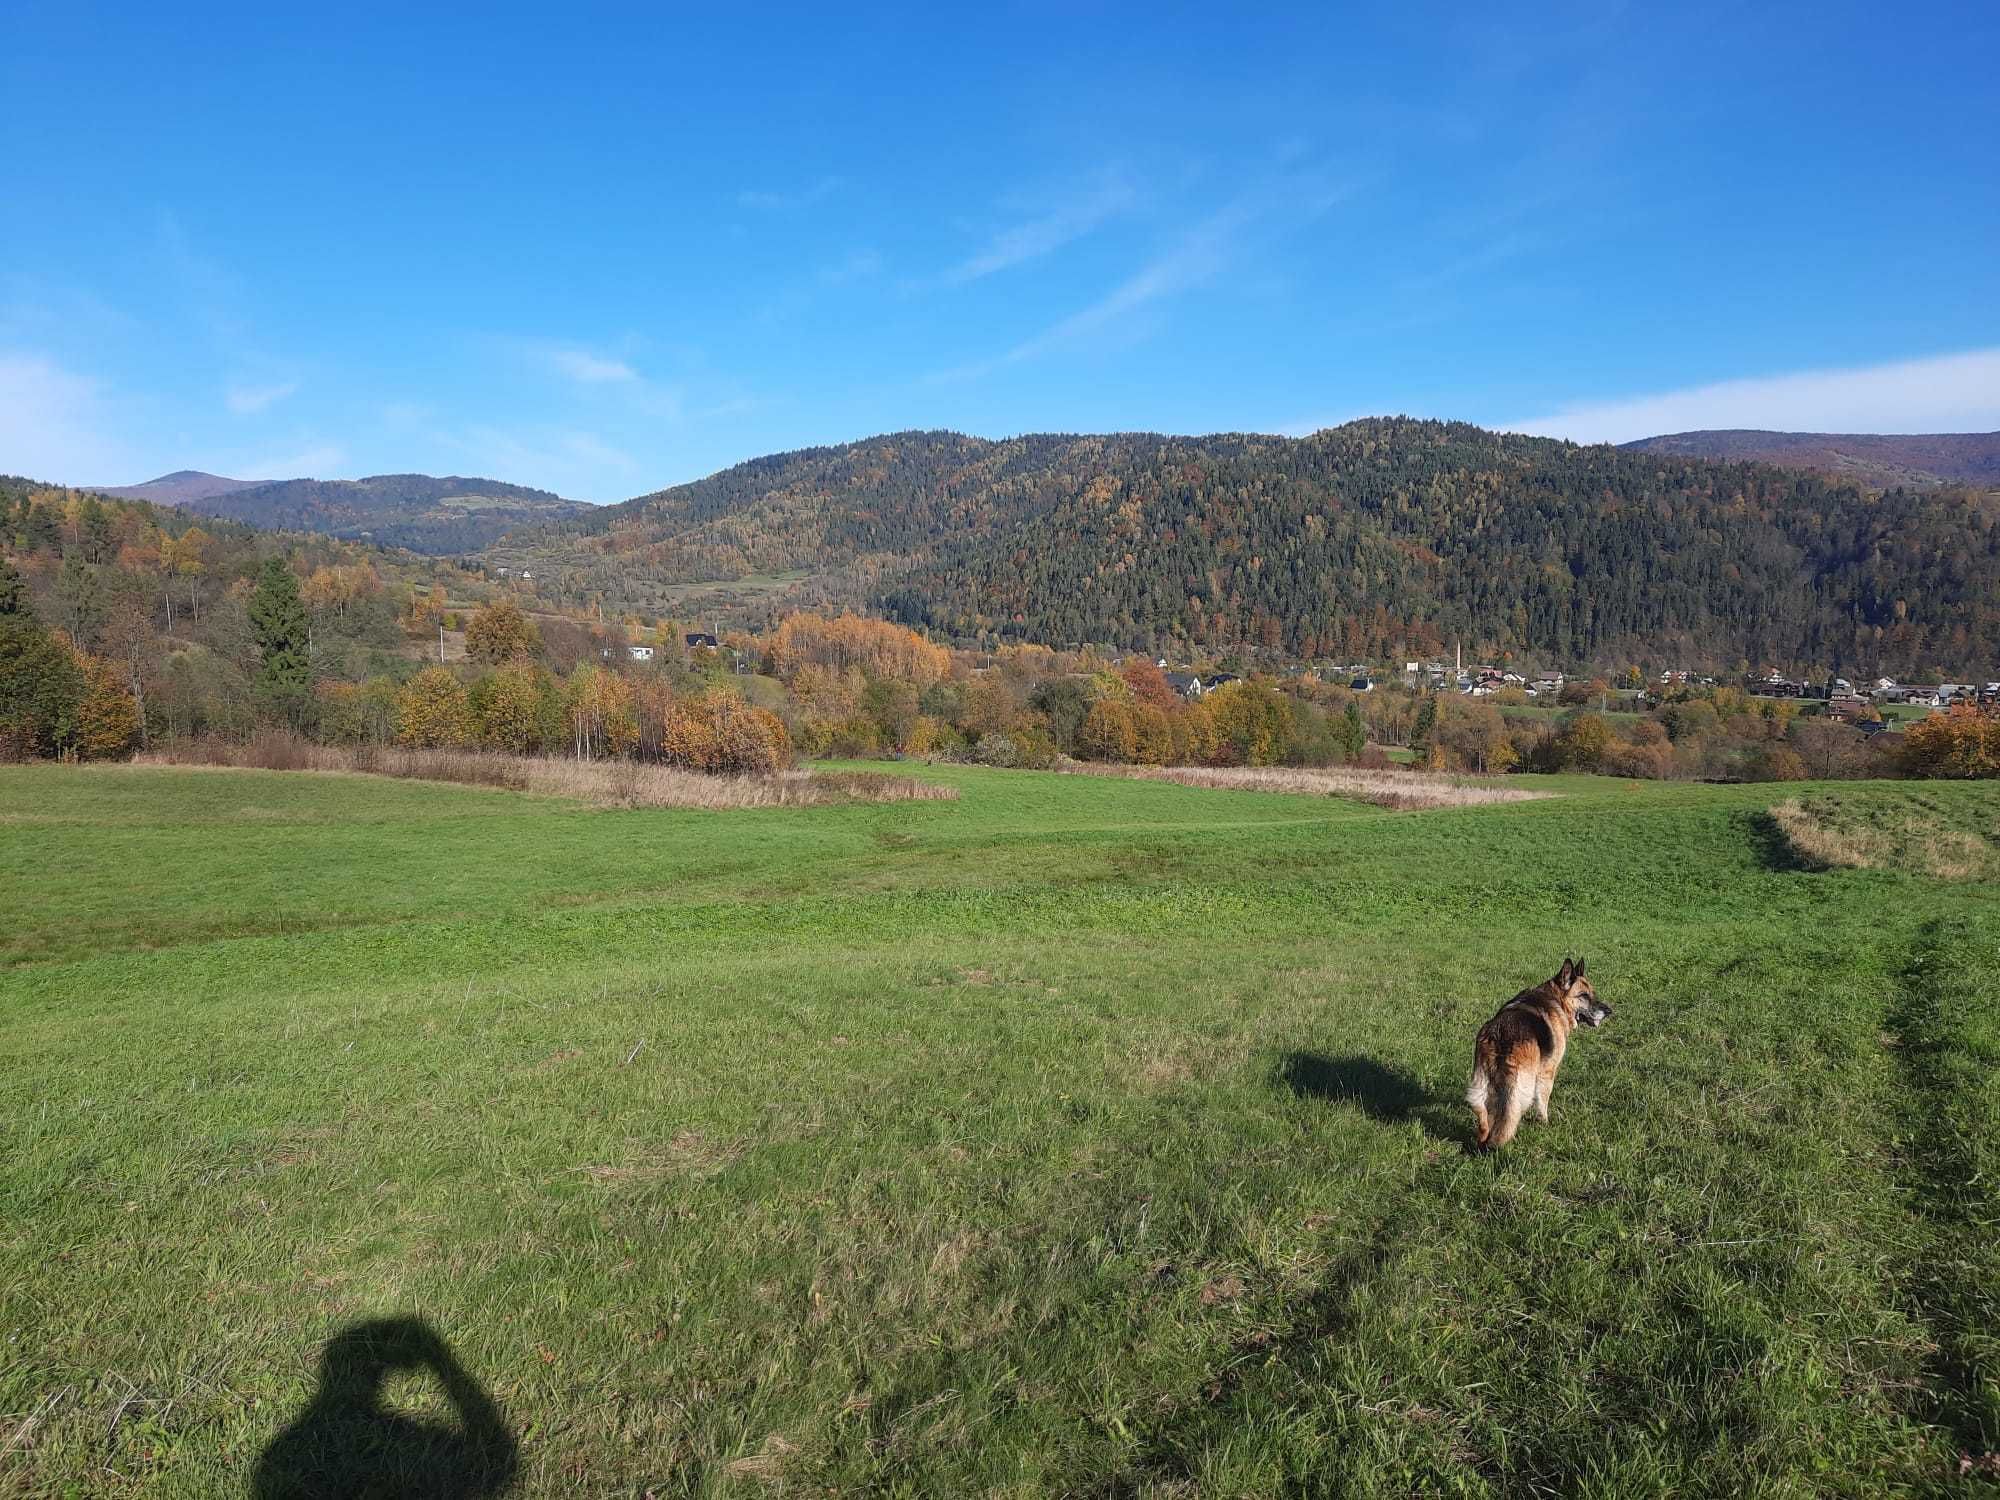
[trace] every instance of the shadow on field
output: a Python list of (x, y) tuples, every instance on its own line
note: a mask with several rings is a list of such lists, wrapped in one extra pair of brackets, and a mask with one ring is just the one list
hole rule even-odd
[[(516, 1445), (490, 1395), (460, 1367), (442, 1338), (423, 1320), (397, 1317), (352, 1325), (329, 1342), (322, 1357), (318, 1387), (310, 1404), (262, 1453), (252, 1482), (252, 1500), (340, 1500), (360, 1496), (395, 1496), (418, 1500), (476, 1500), (505, 1493), (513, 1485), (518, 1459)], [(429, 1371), (442, 1387), (457, 1417), (455, 1426), (414, 1418), (383, 1404), (383, 1388), (391, 1373)]]
[(1418, 1082), (1411, 1075), (1369, 1057), (1355, 1055), (1332, 1057), (1316, 1052), (1295, 1050), (1284, 1054), (1279, 1067), (1279, 1079), (1296, 1097), (1355, 1104), (1373, 1120), (1395, 1123), (1414, 1120), (1437, 1139), (1454, 1139), (1465, 1134)]
[(1773, 815), (1768, 810), (1748, 814), (1746, 819), (1752, 844), (1761, 867), (1772, 873), (1824, 873), (1828, 868), (1825, 864), (1806, 858), (1786, 835)]

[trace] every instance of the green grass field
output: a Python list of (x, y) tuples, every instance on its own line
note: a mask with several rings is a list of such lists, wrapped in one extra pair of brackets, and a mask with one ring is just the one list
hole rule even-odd
[[(478, 1494), (468, 1463), (522, 1495), (1266, 1496), (1991, 1494), (1959, 1464), (2000, 1447), (2000, 913), (1992, 883), (1801, 863), (1763, 809), (1821, 789), (1552, 779), (1552, 800), (1429, 812), (1107, 778), (951, 770), (959, 801), (718, 813), (596, 811), (496, 791), (299, 773), (0, 767), (0, 1494), (185, 1496), (363, 1493), (358, 1473), (386, 1465), (380, 1494)], [(1579, 950), (1615, 1018), (1574, 1043), (1552, 1111), (1499, 1157), (1468, 1156), (1462, 1091), (1475, 1027)], [(2000, 787), (1931, 785), (1920, 813), (1994, 827)], [(1905, 808), (1906, 786), (1843, 784), (1841, 804)], [(357, 1323), (424, 1319), (450, 1358), (406, 1330), (368, 1344)], [(365, 1404), (378, 1377), (398, 1420)]]

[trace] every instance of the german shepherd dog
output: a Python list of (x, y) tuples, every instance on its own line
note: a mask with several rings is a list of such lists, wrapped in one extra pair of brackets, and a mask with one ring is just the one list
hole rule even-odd
[(1584, 960), (1566, 958), (1557, 974), (1542, 984), (1519, 993), (1482, 1026), (1476, 1036), (1473, 1068), (1466, 1098), (1476, 1117), (1475, 1148), (1482, 1151), (1499, 1148), (1511, 1141), (1531, 1101), (1541, 1122), (1548, 1122), (1550, 1095), (1571, 1033), (1577, 1024), (1597, 1027), (1612, 1015), (1612, 1009), (1599, 1000), (1586, 976)]

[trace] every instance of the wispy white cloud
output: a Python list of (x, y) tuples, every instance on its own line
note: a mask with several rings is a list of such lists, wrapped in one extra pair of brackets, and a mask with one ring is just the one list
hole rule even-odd
[(1351, 184), (1326, 172), (1308, 169), (1266, 178), (1236, 195), (1227, 205), (1179, 235), (1167, 247), (1104, 295), (995, 357), (947, 369), (930, 377), (932, 383), (976, 379), (996, 370), (1066, 348), (1079, 348), (1125, 334), (1135, 314), (1155, 303), (1205, 285), (1248, 254), (1259, 240), (1317, 219), (1349, 194)]
[(767, 212), (792, 211), (812, 206), (831, 196), (843, 186), (843, 180), (836, 176), (825, 176), (803, 189), (784, 191), (746, 189), (739, 192), (736, 198), (738, 206), (745, 209)]
[(299, 387), (296, 381), (263, 385), (233, 384), (225, 392), (225, 401), (229, 410), (236, 415), (252, 415), (260, 413), (295, 394)]
[(638, 371), (624, 361), (600, 356), (579, 348), (556, 348), (548, 351), (548, 362), (558, 373), (581, 384), (596, 384), (637, 381)]
[(2000, 430), (2000, 347), (1863, 367), (1736, 379), (1657, 394), (1569, 404), (1546, 416), (1497, 424), (1506, 430), (1592, 442), (1625, 442), (1643, 437), (1706, 429), (1762, 429), (1787, 431), (1908, 433)]
[(941, 280), (948, 285), (964, 284), (1040, 258), (1085, 235), (1135, 204), (1138, 194), (1123, 176), (1106, 175), (1069, 199), (995, 233), (979, 251), (946, 272)]
[(66, 484), (106, 484), (131, 482), (134, 458), (117, 434), (120, 426), (109, 409), (104, 387), (97, 380), (77, 373), (38, 353), (0, 351), (0, 471)]

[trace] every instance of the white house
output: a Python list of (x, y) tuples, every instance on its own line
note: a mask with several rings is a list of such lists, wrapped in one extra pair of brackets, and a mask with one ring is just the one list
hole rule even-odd
[(651, 661), (654, 656), (654, 648), (648, 645), (628, 644), (628, 654), (633, 661)]

